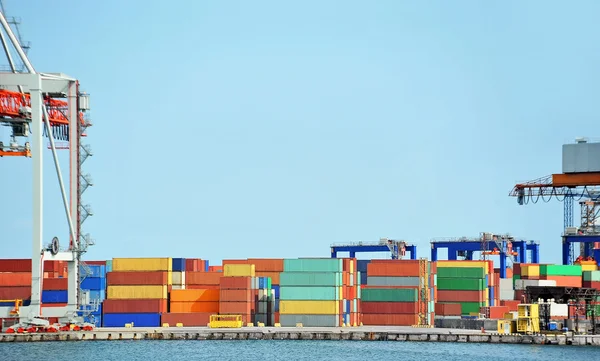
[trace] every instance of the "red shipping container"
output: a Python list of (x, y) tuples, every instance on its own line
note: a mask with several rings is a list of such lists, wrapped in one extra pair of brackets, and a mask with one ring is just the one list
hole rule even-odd
[(20, 273), (0, 273), (0, 286), (4, 287), (27, 286), (31, 285), (32, 280), (32, 276), (31, 272), (22, 272)]
[(215, 313), (163, 313), (161, 316), (161, 325), (165, 323), (172, 327), (179, 323), (183, 323), (183, 327), (206, 327), (210, 321), (210, 316)]
[(591, 288), (600, 289), (600, 282), (598, 281), (583, 281), (582, 283), (582, 287), (587, 288)]
[(9, 300), (20, 299), (24, 300), (26, 299), (30, 299), (31, 295), (31, 286), (21, 286), (19, 287), (0, 287), (0, 299), (5, 300)]
[(435, 314), (442, 316), (461, 316), (462, 314), (462, 305), (459, 303), (436, 303), (435, 306)]
[(510, 312), (514, 312), (518, 311), (518, 305), (522, 303), (518, 300), (501, 300), (500, 303), (501, 306), (505, 306), (508, 307), (509, 311)]
[(215, 265), (217, 266), (209, 266), (209, 271), (214, 272), (221, 272), (222, 274), (223, 270), (223, 266)]
[[(250, 264), (254, 264), (256, 272), (279, 272), (277, 273), (283, 272), (283, 263), (284, 263), (283, 259), (267, 259), (249, 258), (248, 260)], [(223, 261), (223, 265), (225, 264)]]
[(103, 301), (102, 309), (103, 313), (162, 313), (167, 312), (167, 299), (107, 299)]
[(505, 313), (509, 313), (510, 312), (509, 307), (505, 306), (490, 306), (489, 309), (489, 319), (503, 319)]
[(443, 302), (484, 302), (486, 299), (486, 291), (474, 291), (452, 290), (437, 290), (437, 297), (438, 301)]
[(244, 315), (245, 314), (249, 315), (252, 311), (252, 303), (248, 302), (219, 302), (219, 314), (240, 314)]
[(252, 289), (252, 277), (246, 277), (242, 276), (238, 277), (221, 277), (220, 282), (221, 289)]
[(186, 285), (220, 285), (220, 279), (222, 278), (223, 274), (219, 272), (186, 272)]
[(109, 272), (106, 274), (107, 284), (108, 285), (167, 285), (168, 281), (168, 272), (152, 271), (142, 271), (138, 272)]
[(252, 290), (248, 289), (245, 290), (241, 289), (240, 290), (236, 289), (220, 289), (220, 302), (252, 302), (253, 298)]
[(370, 325), (375, 326), (379, 325), (384, 326), (409, 326), (416, 325), (418, 322), (419, 315), (395, 314), (366, 314), (362, 313), (362, 321), (364, 325)]
[(200, 271), (198, 268), (198, 264), (197, 259), (193, 259), (189, 258), (185, 260), (185, 271), (188, 272), (195, 272)]
[(370, 276), (386, 276), (409, 277), (418, 277), (420, 269), (419, 262), (418, 260), (372, 260), (367, 266), (367, 274)]
[(42, 289), (45, 290), (68, 290), (68, 279), (66, 278), (51, 278), (47, 279), (42, 280)]
[(418, 303), (414, 302), (362, 302), (362, 313), (367, 314), (414, 314), (418, 313)]
[(32, 272), (32, 263), (31, 259), (0, 259), (0, 272)]

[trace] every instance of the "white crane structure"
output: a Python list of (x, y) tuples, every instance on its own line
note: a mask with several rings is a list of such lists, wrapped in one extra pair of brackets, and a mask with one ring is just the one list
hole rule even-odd
[[(9, 23), (2, 8), (0, 11), (0, 38), (10, 66), (10, 72), (0, 72), (0, 124), (10, 126), (13, 131), (10, 147), (5, 147), (0, 141), (0, 156), (22, 156), (32, 158), (32, 210), (33, 216), (31, 301), (29, 305), (20, 307), (17, 315), (21, 326), (48, 326), (47, 318), (57, 317), (60, 323), (83, 324), (83, 318), (77, 316), (81, 306), (89, 303), (85, 293), (80, 292), (80, 257), (93, 242), (88, 238), (81, 235), (81, 224), (91, 212), (88, 207), (81, 207), (81, 192), (91, 184), (88, 176), (81, 176), (81, 164), (91, 153), (88, 147), (82, 146), (80, 141), (86, 127), (90, 125), (83, 114), (89, 109), (89, 96), (79, 92), (79, 80), (60, 73), (42, 73), (35, 70)], [(43, 207), (44, 184), (43, 177), (44, 133), (48, 137), (69, 230), (70, 241), (67, 249), (61, 249), (57, 238), (44, 242), (43, 233), (44, 220)], [(66, 261), (68, 265), (68, 301), (65, 307), (41, 307), (43, 275), (43, 265), (46, 260)], [(56, 131), (62, 132), (63, 138), (67, 138), (70, 160), (70, 172), (67, 192), (58, 157), (55, 136)], [(13, 307), (0, 307), (0, 318), (16, 317)], [(18, 70), (12, 58), (15, 52), (24, 66), (23, 72)], [(23, 145), (18, 144), (17, 137), (25, 137), (29, 140)]]

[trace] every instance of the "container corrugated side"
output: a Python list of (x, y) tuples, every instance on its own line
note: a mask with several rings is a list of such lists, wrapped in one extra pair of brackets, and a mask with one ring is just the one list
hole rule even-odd
[(323, 301), (332, 300), (341, 300), (340, 287), (320, 287), (302, 286), (298, 287), (290, 286), (280, 286), (280, 299), (285, 300), (325, 300)]
[(294, 327), (300, 322), (304, 327), (340, 327), (339, 319), (339, 315), (307, 315), (309, 314), (297, 315), (285, 314), (281, 313), (279, 317), (279, 322), (282, 327)]
[(113, 258), (112, 263), (112, 271), (116, 272), (117, 271), (172, 271), (172, 258)]
[(481, 267), (440, 267), (437, 272), (437, 276), (441, 278), (474, 278), (483, 279), (486, 274), (485, 269)]
[(124, 327), (124, 325), (132, 322), (134, 327), (160, 327), (160, 313), (129, 313), (131, 314), (121, 313), (113, 314), (105, 313), (103, 316), (103, 327)]
[(418, 302), (361, 302), (361, 312), (364, 314), (413, 314), (418, 313)]
[(160, 299), (167, 298), (167, 286), (151, 285), (147, 285), (143, 286), (107, 286), (107, 295), (109, 299)]
[(418, 299), (418, 290), (415, 288), (396, 289), (394, 288), (365, 288), (361, 290), (362, 295), (361, 296), (361, 301), (372, 302), (416, 302)]
[(343, 259), (331, 258), (303, 258), (299, 259), (284, 259), (284, 272), (343, 272)]
[(410, 286), (419, 287), (419, 277), (389, 277), (371, 276), (367, 276), (367, 284), (370, 286)]
[(94, 277), (86, 277), (81, 283), (81, 289), (88, 290), (104, 290), (106, 287), (106, 278)]
[(41, 302), (44, 303), (67, 303), (68, 299), (68, 291), (64, 290), (45, 290), (47, 291), (42, 291)]
[(106, 277), (107, 281), (107, 285), (168, 285), (172, 283), (172, 272), (164, 271), (132, 271), (118, 272), (116, 271), (107, 273)]
[(298, 314), (303, 315), (334, 314), (339, 314), (340, 310), (340, 301), (300, 301), (284, 300), (280, 300), (279, 311), (280, 309), (280, 314)]
[(207, 313), (211, 312), (217, 314), (219, 311), (220, 302), (207, 301), (193, 302), (177, 302), (171, 301), (170, 306), (170, 312), (175, 313)]
[(227, 264), (223, 266), (223, 273), (225, 277), (255, 277), (256, 272), (255, 271), (255, 264)]
[(540, 275), (555, 276), (581, 276), (582, 272), (582, 265), (540, 265)]
[(103, 302), (103, 311), (106, 313), (162, 313), (167, 312), (167, 303), (166, 299), (125, 299), (121, 300), (117, 299), (108, 299)]
[(485, 280), (479, 279), (474, 279), (452, 278), (443, 278), (439, 277), (437, 280), (438, 285), (437, 286), (438, 290), (485, 290)]
[(342, 273), (338, 272), (284, 272), (280, 274), (279, 281), (279, 286), (342, 286)]
[(184, 290), (172, 290), (170, 294), (170, 300), (177, 302), (189, 302), (210, 301), (214, 301), (218, 302), (220, 299), (220, 294), (219, 290), (211, 289), (186, 289)]

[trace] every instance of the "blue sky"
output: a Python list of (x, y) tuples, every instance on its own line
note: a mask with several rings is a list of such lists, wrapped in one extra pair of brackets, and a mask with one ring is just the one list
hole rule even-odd
[[(29, 57), (38, 71), (62, 72), (78, 78), (91, 97), (93, 126), (87, 139), (96, 154), (84, 164), (96, 183), (83, 196), (96, 212), (83, 226), (96, 240), (86, 259), (137, 256), (201, 257), (216, 262), (226, 258), (328, 256), (331, 242), (401, 238), (418, 245), (418, 256), (429, 256), (429, 240), (438, 237), (476, 236), (483, 231), (503, 233), (540, 241), (542, 262), (559, 262), (563, 212), (560, 202), (520, 206), (508, 194), (515, 182), (561, 172), (561, 145), (580, 136), (595, 137), (597, 131), (600, 51), (597, 1), (580, 1), (575, 4), (553, 1), (450, 2), (440, 1), (344, 1), (283, 3), (274, 1), (131, 2), (29, 1), (5, 0), (7, 13), (22, 18), (21, 33), (32, 45)], [(1, 165), (4, 215), (0, 220), (3, 257), (31, 257), (31, 160), (4, 158)], [(45, 238), (67, 238), (68, 232), (49, 150), (46, 154)], [(67, 154), (62, 153), (63, 170), (68, 173)], [(7, 139), (10, 132), (3, 128), (0, 137)]]

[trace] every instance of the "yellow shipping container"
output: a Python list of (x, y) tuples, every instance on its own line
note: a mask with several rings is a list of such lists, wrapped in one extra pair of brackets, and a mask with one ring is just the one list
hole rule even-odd
[(594, 271), (598, 270), (598, 269), (597, 265), (591, 264), (581, 264), (582, 268), (582, 271)]
[(168, 293), (166, 285), (147, 285), (131, 286), (107, 286), (107, 299), (166, 299)]
[(113, 258), (112, 272), (113, 271), (172, 271), (172, 258)]
[(355, 260), (351, 259), (353, 260), (350, 260), (349, 271), (350, 273), (354, 273), (355, 265)]
[(335, 315), (339, 314), (340, 306), (339, 301), (298, 301), (280, 300), (280, 314), (321, 315)]
[(255, 277), (255, 264), (227, 264), (223, 266), (223, 272), (225, 277)]
[(447, 267), (456, 268), (458, 267), (463, 268), (484, 268), (486, 273), (488, 273), (488, 263), (484, 261), (449, 261), (443, 260), (445, 261), (437, 261), (436, 264), (438, 268), (443, 268)]
[(531, 277), (540, 276), (540, 266), (537, 264), (533, 265), (521, 265), (521, 275), (523, 276), (527, 276)]

